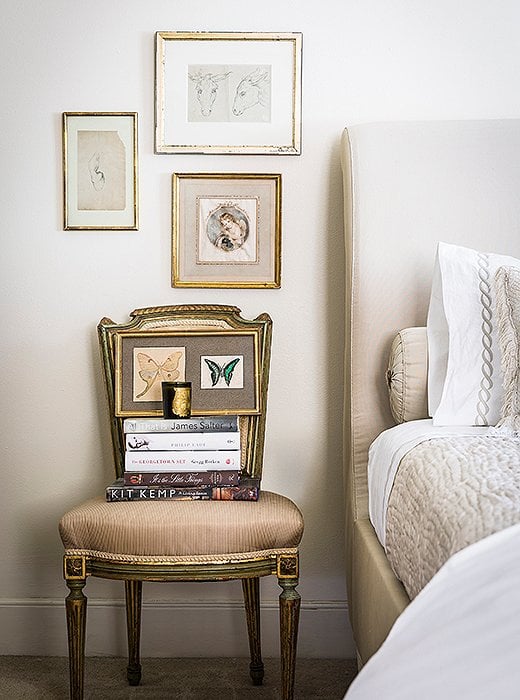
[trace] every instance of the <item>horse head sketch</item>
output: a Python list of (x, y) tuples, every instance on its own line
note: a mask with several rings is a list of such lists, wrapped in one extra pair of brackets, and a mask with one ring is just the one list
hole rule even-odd
[(235, 116), (240, 116), (248, 109), (258, 104), (265, 106), (268, 102), (268, 92), (270, 84), (270, 78), (268, 70), (258, 67), (242, 79), (237, 86), (232, 111)]
[(217, 74), (211, 73), (203, 73), (199, 70), (197, 73), (189, 74), (189, 79), (195, 83), (195, 91), (202, 115), (207, 117), (211, 114), (218, 90), (220, 82), (227, 78), (231, 72)]

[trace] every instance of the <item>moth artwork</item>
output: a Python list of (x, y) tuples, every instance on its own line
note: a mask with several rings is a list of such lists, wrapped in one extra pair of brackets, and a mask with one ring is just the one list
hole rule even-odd
[(201, 389), (240, 389), (244, 387), (243, 366), (243, 356), (227, 355), (225, 356), (201, 356)]
[(185, 357), (186, 353), (184, 347), (145, 347), (133, 349), (133, 401), (162, 401), (161, 382), (166, 381), (183, 381), (185, 377)]

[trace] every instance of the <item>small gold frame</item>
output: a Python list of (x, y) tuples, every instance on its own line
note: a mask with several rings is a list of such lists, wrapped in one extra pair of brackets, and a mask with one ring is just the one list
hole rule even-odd
[(65, 230), (138, 230), (138, 155), (137, 112), (64, 112), (62, 116), (63, 174), (63, 217)]

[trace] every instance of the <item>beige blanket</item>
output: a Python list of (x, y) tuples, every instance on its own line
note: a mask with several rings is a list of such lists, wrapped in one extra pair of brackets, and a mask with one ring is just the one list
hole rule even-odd
[(451, 555), (470, 544), (520, 521), (520, 438), (492, 436), (440, 438), (424, 442), (412, 449), (401, 461), (389, 499), (386, 520), (386, 545), (387, 555), (394, 571), (403, 584), (410, 598), (414, 598)]

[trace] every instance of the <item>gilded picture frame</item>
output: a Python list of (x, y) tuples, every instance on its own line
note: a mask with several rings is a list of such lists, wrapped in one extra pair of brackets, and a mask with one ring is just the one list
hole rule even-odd
[(63, 112), (62, 117), (63, 168), (63, 224), (65, 230), (138, 230), (138, 155), (137, 112)]
[(115, 337), (115, 415), (119, 417), (150, 416), (162, 416), (162, 404), (161, 381), (189, 381), (192, 385), (192, 415), (259, 415), (261, 406), (259, 379), (259, 331), (242, 329), (195, 331), (189, 330), (159, 331), (121, 331)]
[(301, 105), (302, 33), (177, 32), (161, 31), (155, 37), (155, 150), (158, 154), (185, 153), (299, 155), (301, 151)]
[(281, 284), (281, 199), (282, 179), (280, 174), (254, 173), (174, 173), (172, 177), (172, 287), (230, 288), (279, 288)]

